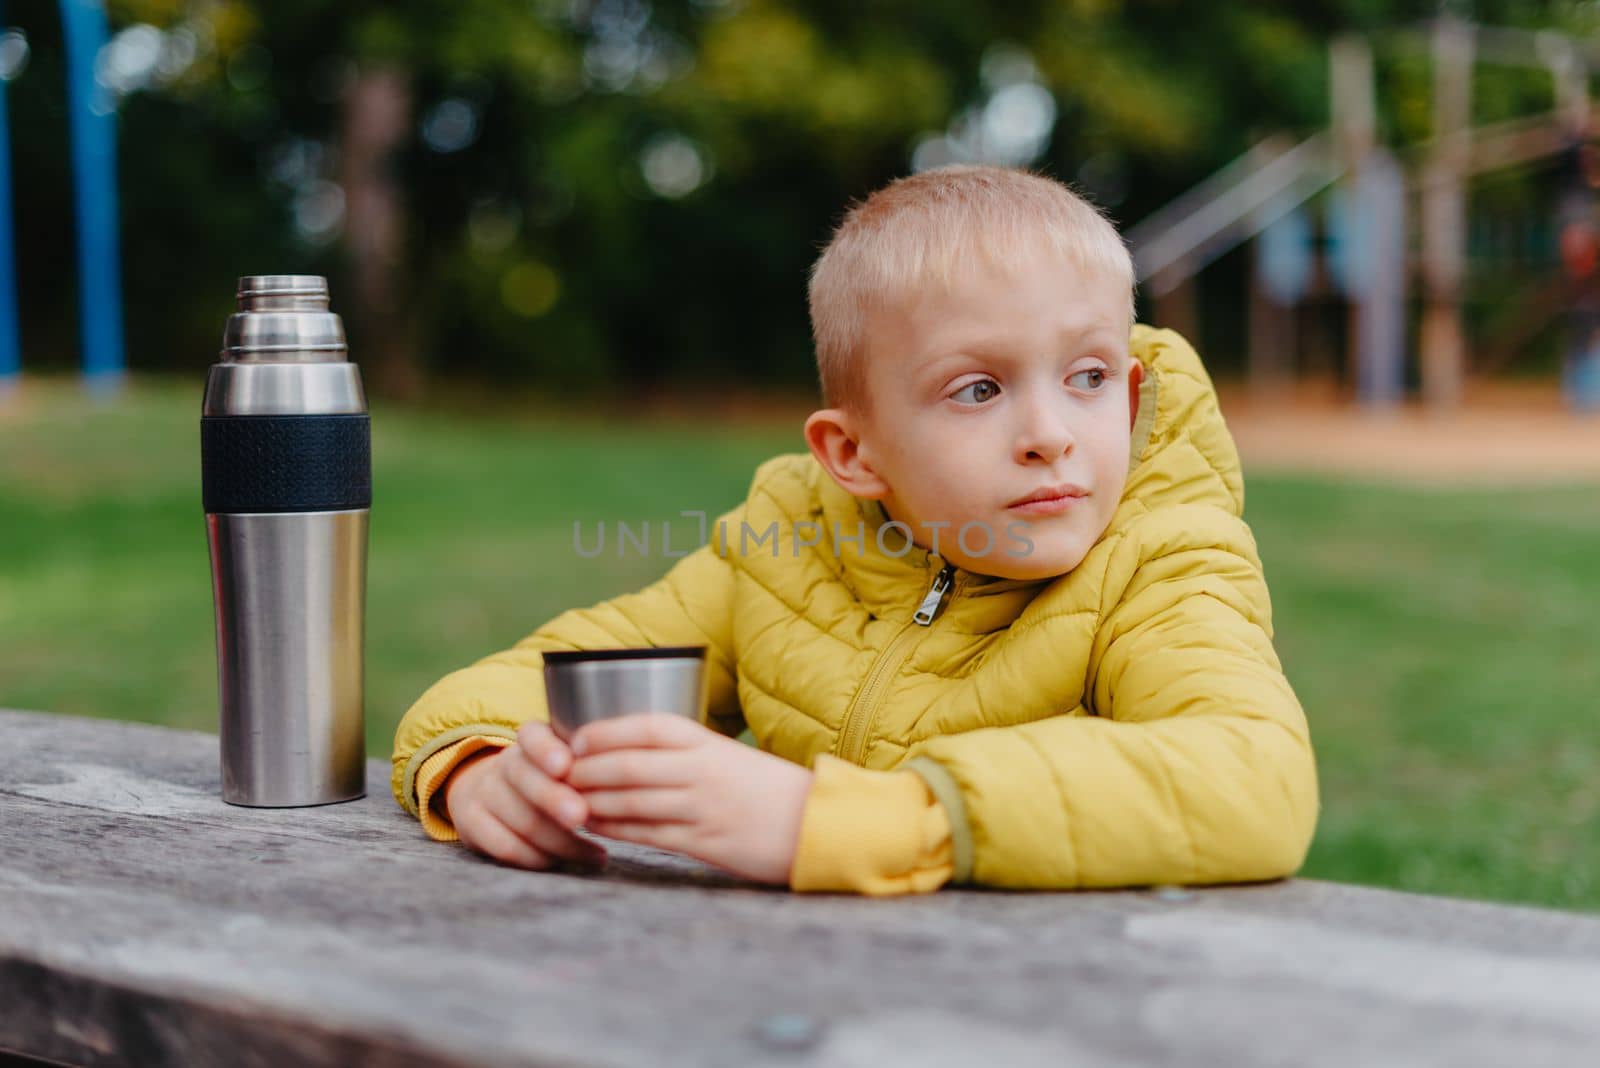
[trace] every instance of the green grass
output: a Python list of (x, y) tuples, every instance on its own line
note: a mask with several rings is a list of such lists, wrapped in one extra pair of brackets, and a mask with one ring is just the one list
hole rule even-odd
[[(1600, 742), (1592, 724), (1600, 677), (1594, 646), (1600, 625), (1600, 495), (1590, 486), (1466, 492), (1255, 476), (1246, 506), (1273, 588), (1279, 653), (1312, 721), (1322, 780), (1323, 818), (1305, 875), (1438, 893), (1593, 910), (1600, 902)], [(572, 551), (572, 521), (651, 521), (656, 527), (688, 507), (715, 512), (736, 502), (761, 458), (799, 446), (798, 424), (606, 423), (570, 416), (464, 419), (380, 409), (375, 418), (375, 496), (369, 573), (368, 718), (370, 752), (386, 756), (396, 721), (413, 698), (438, 676), (513, 641), (561, 609), (639, 587), (665, 568), (660, 556), (581, 558)], [(0, 422), (0, 705), (215, 730), (216, 680), (208, 568), (198, 488), (198, 386), (143, 383), (110, 407), (86, 404), (69, 385), (31, 386)], [(693, 538), (692, 522), (678, 519), (673, 530)]]

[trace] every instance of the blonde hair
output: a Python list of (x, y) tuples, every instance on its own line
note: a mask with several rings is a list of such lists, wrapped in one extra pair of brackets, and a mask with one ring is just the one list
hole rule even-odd
[(1108, 218), (1062, 182), (1022, 170), (982, 165), (959, 165), (932, 170), (896, 180), (849, 208), (809, 275), (809, 308), (824, 405), (865, 411), (867, 397), (863, 337), (867, 312), (924, 285), (948, 286), (958, 264), (978, 254), (1000, 265), (1005, 254), (1042, 240), (1048, 250), (1087, 270), (1110, 272), (1128, 278), (1128, 319), (1133, 322), (1133, 266), (1126, 245)]

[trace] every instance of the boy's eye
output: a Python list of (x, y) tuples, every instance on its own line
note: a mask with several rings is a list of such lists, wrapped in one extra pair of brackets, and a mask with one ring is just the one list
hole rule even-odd
[(997, 383), (987, 379), (974, 382), (952, 394), (951, 399), (961, 400), (965, 399), (964, 403), (983, 403), (999, 393), (999, 388)]
[(1092, 390), (1098, 390), (1104, 383), (1106, 376), (1106, 371), (1101, 368), (1092, 368), (1081, 371), (1069, 376), (1068, 382), (1072, 383), (1087, 376), (1094, 376), (1084, 387)]

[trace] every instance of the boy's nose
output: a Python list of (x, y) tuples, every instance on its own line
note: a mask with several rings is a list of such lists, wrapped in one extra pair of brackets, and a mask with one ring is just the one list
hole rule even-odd
[(1051, 462), (1072, 450), (1075, 440), (1068, 423), (1063, 414), (1044, 404), (1034, 404), (1024, 412), (1024, 421), (1016, 441), (1016, 458), (1020, 463), (1040, 460)]

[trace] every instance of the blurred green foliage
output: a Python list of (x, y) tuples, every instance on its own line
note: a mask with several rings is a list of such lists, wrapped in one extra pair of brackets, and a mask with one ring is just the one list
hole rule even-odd
[[(1041, 85), (1053, 107), (1041, 140), (1020, 160), (1078, 184), (1123, 223), (1135, 222), (1269, 132), (1307, 133), (1327, 122), (1327, 43), (1338, 31), (1369, 31), (1377, 45), (1382, 135), (1393, 144), (1427, 136), (1429, 63), (1386, 46), (1387, 32), (1450, 8), (1486, 23), (1592, 30), (1594, 4), (1348, 0), (1323, 3), (1192, 4), (1169, 0), (1028, 0), (1000, 5), (940, 0), (811, 0), (458, 0), (454, 3), (280, 0), (112, 0), (113, 29), (153, 28), (122, 55), (120, 126), (129, 356), (134, 368), (199, 371), (211, 361), (237, 274), (290, 271), (331, 274), (338, 306), (352, 308), (349, 252), (359, 236), (339, 229), (341, 169), (353, 83), (373, 71), (393, 71), (405, 87), (403, 132), (389, 161), (403, 224), (390, 283), (409, 347), (352, 316), (353, 352), (365, 365), (412, 359), (425, 376), (648, 391), (670, 380), (802, 385), (812, 376), (804, 297), (806, 271), (844, 206), (910, 167), (916, 148), (941, 132), (968, 130), (1009, 79)], [(11, 85), (26, 353), (30, 366), (69, 366), (76, 350), (73, 269), (64, 235), (70, 214), (59, 26), (51, 3), (9, 8), (32, 44), (32, 64)], [(1484, 120), (1548, 106), (1549, 80), (1541, 71), (1485, 70), (1474, 106)]]

